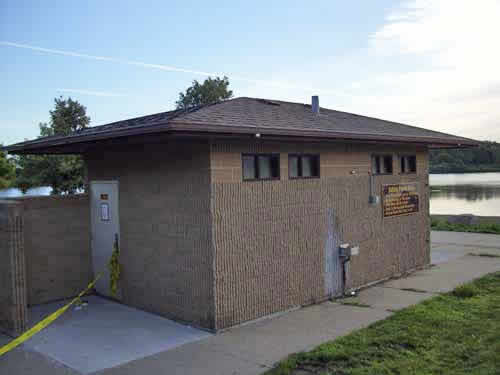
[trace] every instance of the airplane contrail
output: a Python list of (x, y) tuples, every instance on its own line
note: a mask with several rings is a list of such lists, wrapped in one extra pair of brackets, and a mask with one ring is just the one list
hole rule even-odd
[(326, 95), (345, 96), (352, 97), (348, 95), (332, 90), (316, 89), (312, 87), (303, 87), (274, 81), (253, 79), (235, 75), (213, 72), (208, 72), (183, 68), (160, 64), (155, 64), (137, 61), (104, 56), (93, 55), (85, 54), (77, 52), (41, 47), (13, 42), (5, 41), (0, 41), (0, 45), (31, 50), (44, 53), (58, 55), (66, 56), (99, 61), (109, 62), (134, 66), (165, 71), (191, 74), (205, 76), (209, 77), (214, 76), (227, 76), (234, 80), (242, 81), (262, 85), (287, 89), (292, 89), (316, 93), (321, 93)]
[(55, 90), (57, 91), (67, 93), (71, 93), (87, 95), (103, 97), (126, 97), (129, 95), (105, 91), (99, 91), (80, 89), (59, 88)]

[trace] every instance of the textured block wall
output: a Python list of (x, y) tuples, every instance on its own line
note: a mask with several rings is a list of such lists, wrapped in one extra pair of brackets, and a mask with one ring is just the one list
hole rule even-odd
[(24, 205), (24, 231), (28, 294), (28, 305), (34, 305), (75, 296), (88, 285), (93, 276), (91, 266), (90, 247), (89, 200), (87, 195), (78, 195), (74, 196), (51, 196), (29, 197), (15, 199)]
[(22, 204), (14, 202), (4, 201), (0, 201), (0, 309), (0, 331), (4, 332), (15, 337), (20, 334), (26, 329), (27, 317), (26, 271), (23, 238), (23, 209)]
[(124, 303), (174, 319), (209, 328), (214, 328), (213, 263), (211, 237), (209, 147), (208, 143), (186, 143), (178, 141), (170, 143), (135, 145), (98, 150), (86, 155), (89, 180), (119, 180), (119, 206), (121, 241), (121, 262), (123, 266), (121, 289)]
[[(427, 150), (413, 147), (384, 147), (335, 143), (325, 144), (303, 144), (259, 142), (234, 142), (220, 141), (211, 144), (211, 171), (212, 178), (211, 201), (215, 250), (215, 272), (216, 328), (220, 329), (296, 306), (308, 304), (323, 300), (328, 297), (325, 286), (325, 254), (331, 223), (335, 223), (334, 231), (342, 241), (360, 245), (360, 255), (352, 259), (347, 287), (356, 287), (425, 265), (429, 263), (428, 182)], [(417, 181), (420, 197), (420, 213), (383, 219), (381, 205), (368, 205), (370, 186), (369, 174), (372, 152), (394, 152), (394, 176), (375, 176), (374, 181), (375, 193), (381, 195), (382, 184)], [(242, 181), (241, 156), (242, 152), (280, 152), (280, 181)], [(321, 179), (288, 180), (288, 153), (320, 153), (321, 167)], [(417, 175), (399, 175), (397, 153), (413, 152), (417, 154)]]

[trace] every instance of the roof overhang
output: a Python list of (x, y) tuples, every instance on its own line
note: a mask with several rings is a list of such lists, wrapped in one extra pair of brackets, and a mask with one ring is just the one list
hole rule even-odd
[(75, 134), (70, 136), (50, 137), (36, 139), (3, 147), (3, 150), (13, 154), (81, 154), (97, 146), (112, 143), (119, 143), (133, 139), (146, 141), (155, 135), (192, 138), (192, 137), (205, 138), (221, 137), (228, 138), (243, 138), (254, 137), (258, 134), (262, 140), (315, 142), (334, 141), (365, 143), (417, 144), (431, 148), (463, 148), (479, 146), (479, 142), (471, 139), (446, 137), (415, 137), (331, 131), (314, 129), (299, 129), (295, 130), (288, 128), (248, 126), (234, 126), (218, 125), (203, 123), (175, 121), (144, 126), (130, 127), (123, 129), (115, 129), (90, 133)]

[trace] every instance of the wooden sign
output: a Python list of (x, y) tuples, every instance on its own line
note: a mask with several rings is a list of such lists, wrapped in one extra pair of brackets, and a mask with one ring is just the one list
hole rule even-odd
[(383, 185), (382, 191), (383, 199), (383, 213), (384, 217), (388, 217), (415, 213), (419, 211), (419, 196), (417, 190), (417, 183), (406, 183), (404, 184), (397, 184)]

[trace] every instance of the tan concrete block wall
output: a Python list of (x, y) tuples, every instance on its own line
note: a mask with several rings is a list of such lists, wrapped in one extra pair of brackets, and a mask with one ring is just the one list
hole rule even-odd
[[(429, 252), (427, 150), (413, 147), (340, 144), (303, 144), (260, 142), (232, 142), (222, 141), (211, 144), (213, 234), (215, 246), (216, 320), (219, 329), (300, 305), (308, 304), (325, 299), (325, 251), (329, 212), (334, 212), (341, 241), (360, 245), (360, 255), (352, 259), (347, 287), (356, 287), (429, 263)], [(394, 152), (394, 176), (375, 176), (375, 193), (381, 195), (382, 184), (416, 181), (420, 195), (420, 213), (392, 218), (382, 218), (382, 205), (373, 206), (368, 204), (371, 157), (372, 152)], [(277, 181), (242, 182), (241, 157), (242, 152), (280, 152), (281, 179)], [(288, 180), (288, 153), (320, 153), (321, 164), (320, 179)], [(399, 176), (397, 153), (412, 152), (417, 154), (418, 174)]]
[(119, 199), (122, 275), (121, 286), (124, 303), (174, 319), (209, 328), (214, 328), (213, 278), (213, 256), (211, 235), (209, 149), (208, 143), (187, 143), (178, 141), (169, 143), (128, 146), (124, 148), (118, 147), (86, 154), (89, 180), (119, 180)]
[(14, 336), (21, 334), (26, 328), (27, 318), (27, 305), (26, 272), (23, 237), (23, 208), (21, 203), (5, 201), (0, 201), (0, 310), (0, 331), (8, 334)]
[(89, 200), (87, 194), (72, 196), (51, 196), (29, 197), (15, 199), (24, 205), (24, 235), (26, 259), (28, 294), (28, 305), (34, 305), (75, 296), (88, 285), (92, 278), (91, 260), (90, 253)]

